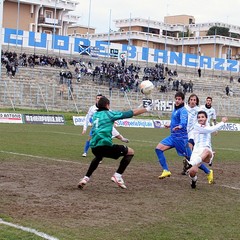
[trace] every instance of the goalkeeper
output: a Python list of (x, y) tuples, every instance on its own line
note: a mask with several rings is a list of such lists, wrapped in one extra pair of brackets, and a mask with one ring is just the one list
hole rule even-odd
[(134, 155), (134, 150), (126, 145), (118, 145), (112, 143), (112, 129), (115, 121), (120, 119), (129, 118), (134, 116), (139, 115), (151, 110), (152, 105), (149, 105), (145, 108), (140, 108), (123, 112), (119, 111), (109, 111), (110, 107), (110, 101), (105, 97), (101, 97), (98, 102), (98, 108), (97, 112), (93, 115), (92, 138), (90, 142), (90, 146), (94, 155), (94, 158), (91, 162), (86, 174), (80, 181), (77, 186), (82, 189), (89, 181), (91, 176), (98, 166), (104, 157), (108, 158), (117, 159), (122, 156), (119, 166), (117, 170), (111, 178), (111, 180), (117, 184), (120, 187), (124, 189), (127, 188), (123, 180), (122, 175), (132, 159)]
[[(102, 94), (98, 94), (96, 97), (96, 103), (90, 107), (87, 114), (85, 118), (85, 122), (83, 126), (83, 129), (82, 134), (85, 134), (88, 126), (88, 123), (92, 121), (92, 117), (95, 112), (96, 112), (98, 108), (97, 105), (99, 100), (102, 96)], [(121, 140), (123, 142), (128, 143), (129, 141), (128, 139), (124, 137), (117, 131), (115, 127), (113, 127), (112, 133), (112, 137)], [(91, 138), (92, 134), (92, 130), (91, 132), (90, 130), (89, 137), (86, 141), (84, 148), (84, 154), (83, 152), (82, 157), (86, 157), (88, 152)]]

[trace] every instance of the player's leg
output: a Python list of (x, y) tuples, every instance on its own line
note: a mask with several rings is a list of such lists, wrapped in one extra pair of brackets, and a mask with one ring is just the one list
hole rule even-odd
[(159, 162), (162, 167), (163, 171), (161, 175), (160, 174), (159, 179), (163, 179), (164, 178), (169, 177), (171, 176), (171, 172), (169, 170), (167, 163), (166, 158), (164, 154), (164, 151), (171, 149), (173, 147), (174, 147), (171, 136), (168, 137), (164, 139), (156, 146), (155, 151), (158, 158)]
[(191, 179), (191, 186), (193, 189), (196, 188), (197, 178), (198, 166), (192, 166), (188, 171), (190, 179)]
[(187, 170), (187, 174), (188, 173), (191, 180), (191, 186), (192, 188), (196, 188), (197, 178), (197, 174), (199, 167), (199, 166), (202, 162), (202, 160), (200, 156), (203, 150), (204, 149), (193, 149), (193, 153), (192, 151), (191, 157), (189, 161), (190, 167), (191, 165), (190, 169)]
[(130, 140), (124, 137), (119, 133), (115, 127), (113, 127), (112, 132), (112, 137), (115, 138), (116, 138), (123, 142), (128, 143), (129, 141)]
[(123, 145), (113, 145), (112, 151), (113, 151), (111, 155), (112, 157), (112, 158), (116, 159), (120, 157), (120, 156), (124, 156), (123, 157), (121, 160), (118, 168), (114, 174), (111, 178), (112, 181), (116, 183), (119, 187), (126, 189), (127, 188), (122, 177), (122, 175), (125, 171), (127, 167), (131, 161), (134, 155), (134, 150), (131, 148), (127, 147)]
[[(188, 159), (184, 158), (183, 161), (183, 169), (181, 173), (183, 175), (187, 175), (187, 170), (189, 169), (189, 165), (188, 161), (190, 158)], [(192, 138), (188, 140), (188, 145), (191, 151), (193, 150), (194, 142), (194, 141)]]
[[(209, 165), (210, 161), (211, 163), (214, 155), (211, 149), (207, 148), (206, 148), (201, 155), (202, 161), (208, 163)], [(214, 182), (213, 170), (212, 169), (208, 171), (210, 172), (208, 173), (207, 174), (207, 179), (209, 184), (213, 184)], [(200, 168), (203, 164), (199, 167)]]
[(91, 162), (87, 171), (86, 175), (82, 178), (78, 184), (78, 188), (82, 189), (88, 182), (89, 181), (91, 176), (93, 173), (97, 168), (99, 164), (102, 159), (102, 156), (97, 154)]
[[(200, 148), (198, 149), (194, 149), (190, 160), (189, 163), (191, 166), (192, 164), (192, 168), (190, 168), (188, 172), (189, 172), (189, 176), (192, 177), (192, 179), (192, 181), (196, 181), (197, 180), (193, 178), (193, 176), (195, 176), (194, 173), (196, 173), (196, 167), (198, 167), (201, 169), (200, 167), (203, 166), (203, 162), (207, 162), (208, 163), (212, 157), (212, 152), (210, 149), (206, 148)], [(211, 169), (209, 173), (207, 176), (207, 177), (209, 184), (212, 184), (213, 182), (213, 172)], [(194, 188), (197, 186), (194, 184), (195, 187), (192, 188)], [(193, 184), (193, 182), (191, 183)], [(193, 170), (193, 173), (192, 172)]]
[(89, 149), (90, 147), (90, 142), (92, 135), (92, 130), (91, 128), (88, 139), (85, 144), (84, 149), (84, 153), (81, 155), (84, 157), (86, 157)]

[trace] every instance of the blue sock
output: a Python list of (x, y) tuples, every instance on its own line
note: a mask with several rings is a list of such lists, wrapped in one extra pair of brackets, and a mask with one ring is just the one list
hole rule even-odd
[(199, 170), (200, 168), (203, 172), (204, 170), (204, 173), (209, 174), (210, 172), (210, 170), (203, 164), (202, 163), (199, 167)]
[(159, 162), (163, 169), (164, 170), (165, 170), (169, 171), (165, 156), (164, 155), (163, 151), (159, 149), (155, 149), (155, 151), (157, 155)]
[(90, 141), (88, 139), (85, 144), (84, 151), (84, 153), (87, 153), (89, 149), (90, 145)]

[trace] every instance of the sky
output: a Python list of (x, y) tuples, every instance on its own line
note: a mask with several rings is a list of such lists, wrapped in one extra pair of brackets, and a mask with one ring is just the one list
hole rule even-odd
[(240, 26), (239, 10), (240, 8), (240, 0), (226, 0), (228, 1), (220, 0), (143, 0), (139, 1), (135, 0), (79, 0), (79, 4), (76, 10), (77, 13), (80, 17), (79, 24), (91, 27), (96, 28), (96, 33), (105, 33), (109, 31), (109, 28), (116, 31), (114, 20), (120, 19), (141, 18), (164, 22), (164, 16), (179, 15), (190, 15), (195, 17), (195, 23), (219, 22), (232, 24), (235, 25)]

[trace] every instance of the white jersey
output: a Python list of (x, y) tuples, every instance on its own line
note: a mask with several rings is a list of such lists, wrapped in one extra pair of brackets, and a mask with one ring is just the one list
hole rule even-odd
[(221, 122), (213, 126), (205, 125), (201, 125), (198, 123), (194, 125), (193, 134), (194, 132), (194, 143), (195, 141), (194, 149), (197, 148), (206, 148), (212, 149), (211, 142), (211, 133), (212, 133), (218, 130), (224, 125), (224, 122)]
[(208, 122), (211, 126), (211, 119), (216, 119), (216, 112), (214, 108), (213, 107), (209, 108), (206, 108), (205, 104), (204, 106), (203, 104), (200, 108), (200, 110), (202, 110), (206, 112), (207, 114)]
[(185, 108), (187, 109), (188, 113), (188, 122), (187, 129), (188, 135), (188, 139), (193, 139), (194, 135), (193, 137), (193, 131), (192, 131), (194, 127), (194, 126), (197, 122), (197, 115), (199, 111), (199, 107), (197, 106), (196, 106), (192, 108), (188, 105), (186, 105)]
[(91, 122), (91, 120), (94, 114), (98, 109), (96, 105), (97, 104), (93, 105), (89, 108), (89, 109), (87, 114), (85, 118), (85, 121), (83, 126), (83, 130), (86, 131), (88, 126), (89, 122)]

